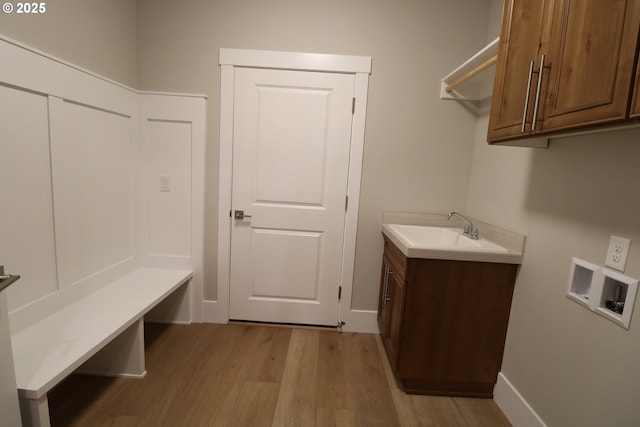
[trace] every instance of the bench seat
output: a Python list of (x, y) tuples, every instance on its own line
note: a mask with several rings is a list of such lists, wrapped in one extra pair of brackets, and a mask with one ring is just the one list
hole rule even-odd
[(116, 346), (116, 350), (124, 347), (125, 356), (117, 354), (106, 358), (142, 359), (142, 363), (129, 360), (113, 360), (114, 366), (132, 366), (132, 372), (119, 372), (124, 375), (141, 376), (145, 375), (144, 366), (143, 316), (177, 289), (189, 281), (193, 271), (146, 268), (140, 268), (120, 278), (31, 325), (12, 336), (12, 343), (17, 385), (23, 422), (26, 416), (30, 421), (26, 424), (45, 426), (49, 424), (47, 394), (56, 384), (81, 366), (111, 342), (124, 336), (124, 341)]

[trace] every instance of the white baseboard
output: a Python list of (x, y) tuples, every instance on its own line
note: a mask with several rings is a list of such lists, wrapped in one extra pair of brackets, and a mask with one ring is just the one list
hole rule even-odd
[(145, 317), (144, 322), (147, 323), (157, 324), (168, 325), (175, 325), (186, 326), (190, 325), (194, 323), (198, 323), (200, 322), (185, 321), (181, 321), (169, 320), (169, 321), (158, 319), (146, 319)]
[(343, 313), (341, 320), (345, 322), (342, 330), (346, 332), (372, 333), (375, 334), (379, 333), (377, 321), (377, 311), (359, 310), (355, 310), (351, 309)]
[(80, 368), (73, 372), (80, 374), (86, 375), (116, 378), (140, 379), (146, 378), (147, 373), (146, 369), (142, 374), (113, 373), (107, 373), (99, 371), (85, 370)]
[[(379, 333), (377, 322), (377, 311), (361, 310), (348, 310), (343, 313), (342, 320), (346, 323), (343, 327), (343, 331), (348, 332), (373, 333), (375, 334)], [(223, 310), (219, 301), (206, 300), (202, 302), (203, 323), (216, 323), (225, 324), (229, 322), (228, 314), (228, 310)]]
[(514, 427), (548, 427), (544, 422), (503, 374), (504, 373), (500, 372), (494, 390), (494, 400)]
[(228, 313), (228, 309), (224, 310), (222, 309), (220, 301), (208, 300), (204, 300), (202, 303), (202, 323), (213, 323), (224, 324), (228, 323), (229, 319)]

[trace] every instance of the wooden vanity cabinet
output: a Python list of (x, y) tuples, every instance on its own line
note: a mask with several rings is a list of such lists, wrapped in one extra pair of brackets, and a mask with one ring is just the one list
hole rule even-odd
[(491, 398), (502, 360), (517, 265), (509, 264), (406, 258), (386, 236), (378, 316), (381, 337), (393, 371), (400, 385), (406, 393)]
[(629, 118), (629, 106), (634, 85), (635, 64), (640, 26), (640, 0), (549, 0), (532, 2), (525, 0), (505, 0), (502, 29), (489, 125), (488, 142), (496, 142), (530, 136), (537, 136), (625, 121)]

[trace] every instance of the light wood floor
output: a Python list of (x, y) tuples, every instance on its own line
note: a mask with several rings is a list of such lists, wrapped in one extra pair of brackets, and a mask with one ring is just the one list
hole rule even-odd
[(144, 379), (127, 379), (72, 375), (49, 394), (49, 400), (52, 426), (147, 426), (151, 427), (252, 426), (416, 426), (453, 427), (474, 426), (501, 427), (510, 425), (493, 400), (405, 395), (397, 387), (390, 371), (378, 337), (370, 334), (338, 333), (334, 330), (301, 329), (237, 324), (222, 325), (200, 324), (185, 326), (148, 324), (145, 331), (147, 344), (146, 362), (148, 373)]

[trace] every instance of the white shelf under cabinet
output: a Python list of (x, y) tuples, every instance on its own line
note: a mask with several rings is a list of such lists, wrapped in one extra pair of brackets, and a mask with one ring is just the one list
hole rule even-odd
[(446, 100), (471, 101), (482, 101), (490, 98), (492, 94), (495, 71), (495, 65), (492, 65), (476, 74), (460, 85), (450, 92), (447, 92), (446, 88), (474, 71), (497, 55), (498, 49), (499, 39), (498, 37), (442, 79), (441, 84), (441, 91), (440, 98)]

